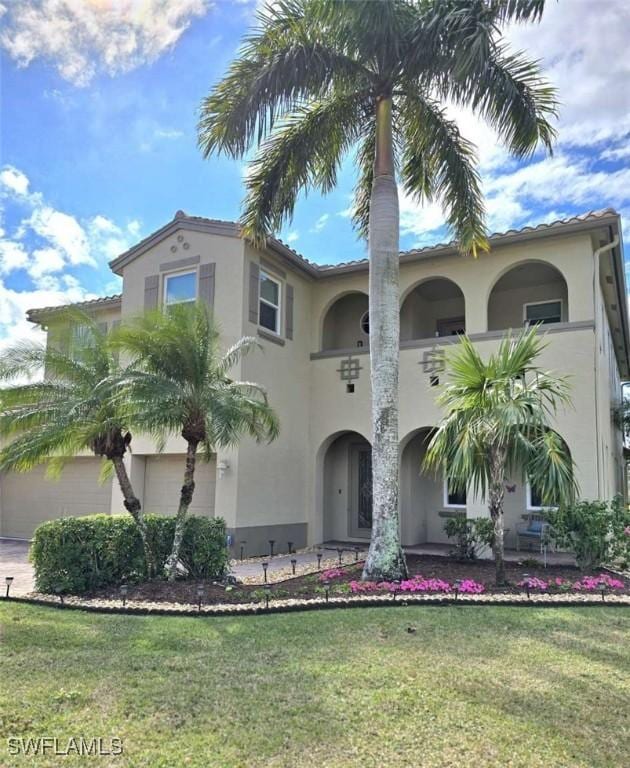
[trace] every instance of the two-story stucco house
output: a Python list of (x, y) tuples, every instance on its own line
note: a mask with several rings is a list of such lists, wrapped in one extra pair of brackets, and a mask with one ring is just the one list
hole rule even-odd
[[(243, 360), (236, 377), (264, 384), (281, 421), (281, 437), (271, 445), (258, 445), (246, 438), (237, 449), (219, 453), (211, 463), (199, 465), (192, 513), (225, 517), (237, 552), (243, 540), (247, 554), (265, 552), (272, 538), (278, 551), (329, 540), (364, 541), (370, 534), (371, 493), (368, 265), (365, 260), (330, 266), (315, 265), (273, 238), (262, 251), (240, 237), (237, 224), (189, 216), (179, 211), (173, 220), (112, 262), (111, 269), (122, 278), (122, 294), (81, 304), (108, 326), (137, 312), (178, 301), (202, 299), (212, 304), (227, 346), (245, 334), (257, 336), (263, 349)], [(444, 517), (465, 510), (470, 517), (487, 514), (483, 503), (471, 495), (450, 493), (442, 478), (425, 475), (420, 469), (426, 438), (441, 416), (434, 401), (442, 378), (442, 355), (465, 329), (484, 355), (494, 349), (506, 330), (541, 321), (547, 344), (540, 365), (571, 376), (573, 406), (558, 413), (555, 426), (573, 453), (582, 497), (608, 499), (625, 489), (622, 436), (610, 415), (621, 398), (621, 381), (629, 378), (629, 337), (620, 220), (616, 212), (609, 210), (492, 236), (492, 250), (477, 260), (462, 257), (451, 244), (401, 253), (400, 447), (402, 540), (405, 545), (445, 541)], [(86, 456), (71, 460), (60, 482), (47, 481), (41, 468), (26, 475), (8, 474), (0, 478), (0, 534), (9, 537), (30, 537), (39, 521), (60, 516), (123, 510), (117, 484), (98, 485), (99, 460)], [(184, 441), (173, 436), (161, 455), (143, 435), (134, 435), (129, 465), (133, 485), (147, 512), (174, 513), (183, 472)], [(506, 500), (507, 545), (513, 545), (515, 527), (525, 513), (540, 506), (536, 491), (516, 478), (508, 484)], [(54, 328), (55, 308), (32, 309), (28, 319), (46, 328)]]

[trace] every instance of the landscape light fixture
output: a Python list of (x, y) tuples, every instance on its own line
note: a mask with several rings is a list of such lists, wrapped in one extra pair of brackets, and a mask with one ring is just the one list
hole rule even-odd
[(62, 591), (60, 586), (56, 585), (53, 590), (58, 596), (61, 604), (64, 604), (64, 599)]
[(270, 557), (273, 558), (274, 554), (274, 550), (275, 540), (270, 539), (269, 541), (270, 549)]
[(264, 574), (264, 580), (266, 584), (267, 582), (267, 571), (269, 564), (267, 561), (263, 561), (262, 564), (262, 566)]
[(355, 547), (354, 549), (355, 557), (355, 562), (358, 562), (360, 549), (359, 547)]
[(392, 582), (393, 600), (395, 603), (397, 595), (398, 591), (400, 588), (400, 580), (396, 580)]
[(240, 560), (243, 561), (244, 557), (244, 551), (246, 543), (247, 543), (245, 539), (240, 542)]
[(198, 606), (198, 610), (201, 611), (202, 601), (204, 592), (204, 588), (203, 585), (199, 584), (196, 589), (197, 600)]
[(341, 568), (342, 564), (342, 560), (344, 552), (344, 549), (342, 548), (337, 548), (337, 550), (339, 561), (339, 565)]
[(454, 581), (454, 587), (455, 599), (457, 602), (461, 582), (460, 578)]
[(288, 554), (292, 554), (293, 552), (293, 543), (292, 541), (288, 541)]
[(322, 582), (325, 590), (325, 600), (327, 604), (329, 601), (329, 595), (330, 581), (326, 580)]
[(292, 575), (295, 575), (296, 573), (296, 568), (297, 560), (296, 558), (292, 558), (290, 562), (291, 562), (292, 570)]
[(528, 600), (530, 597), (530, 580), (529, 582), (530, 577), (528, 573), (523, 574), (523, 576), (525, 583), (525, 584)]
[(601, 594), (601, 598), (604, 603), (605, 600), (606, 584), (604, 583), (600, 583), (599, 588)]
[(124, 584), (121, 584), (119, 589), (122, 600), (123, 607), (125, 607), (128, 593), (128, 586), (126, 583), (122, 583)]
[(318, 551), (317, 556), (318, 570), (321, 570), (321, 567), (322, 553)]
[(6, 597), (8, 600), (10, 590), (14, 577), (10, 576), (6, 576), (8, 577), (5, 577), (6, 591)]
[(271, 585), (269, 584), (265, 584), (264, 588), (265, 592), (265, 608), (268, 609), (269, 607), (271, 589)]

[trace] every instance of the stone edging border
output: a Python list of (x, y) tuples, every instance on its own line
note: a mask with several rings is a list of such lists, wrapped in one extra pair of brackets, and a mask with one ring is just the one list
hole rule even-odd
[(531, 594), (529, 598), (525, 593), (511, 594), (461, 595), (457, 597), (444, 595), (410, 594), (403, 596), (399, 593), (395, 596), (390, 594), (374, 595), (359, 595), (339, 597), (302, 599), (270, 600), (268, 608), (259, 603), (225, 604), (204, 605), (184, 604), (130, 601), (123, 607), (120, 600), (85, 600), (73, 597), (65, 597), (62, 603), (59, 598), (27, 596), (2, 598), (1, 602), (37, 605), (59, 609), (80, 610), (97, 613), (127, 615), (148, 615), (200, 617), (258, 615), (347, 608), (374, 607), (402, 607), (415, 605), (444, 606), (463, 606), (496, 605), (526, 607), (630, 607), (630, 595), (607, 594), (604, 600), (591, 594)]

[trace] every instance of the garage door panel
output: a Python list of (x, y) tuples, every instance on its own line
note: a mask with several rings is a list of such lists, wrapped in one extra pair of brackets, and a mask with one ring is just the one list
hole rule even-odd
[(53, 480), (46, 477), (46, 466), (40, 466), (27, 473), (5, 473), (0, 479), (0, 493), (1, 529), (3, 537), (30, 538), (38, 525), (45, 521), (62, 517), (102, 513), (109, 514), (111, 506), (111, 480), (100, 486), (99, 481), (101, 462), (96, 458), (76, 458), (66, 464), (59, 479)]
[[(146, 513), (165, 515), (174, 515), (177, 510), (185, 466), (185, 455), (164, 454), (146, 457), (143, 507)], [(216, 477), (216, 459), (212, 458), (210, 462), (198, 458), (195, 470), (195, 489), (189, 514), (207, 517), (214, 517)]]

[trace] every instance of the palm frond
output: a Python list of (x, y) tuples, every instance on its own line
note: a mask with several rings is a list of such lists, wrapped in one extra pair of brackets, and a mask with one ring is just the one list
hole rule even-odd
[(319, 100), (315, 100), (287, 116), (260, 148), (246, 179), (247, 192), (241, 219), (244, 233), (258, 243), (264, 242), (266, 235), (279, 229), (285, 221), (291, 218), (296, 200), (300, 193), (310, 186), (318, 188), (325, 194), (336, 185), (337, 170), (344, 155), (361, 135), (368, 107), (363, 94), (354, 92), (346, 93), (336, 92)]
[(476, 255), (478, 249), (485, 250), (489, 247), (485, 230), (485, 211), (479, 176), (476, 166), (475, 147), (462, 136), (456, 123), (446, 117), (445, 110), (436, 103), (408, 91), (401, 99), (400, 110), (400, 126), (405, 138), (401, 174), (405, 191), (413, 198), (420, 202), (437, 198), (441, 201), (449, 224), (460, 243), (462, 250)]

